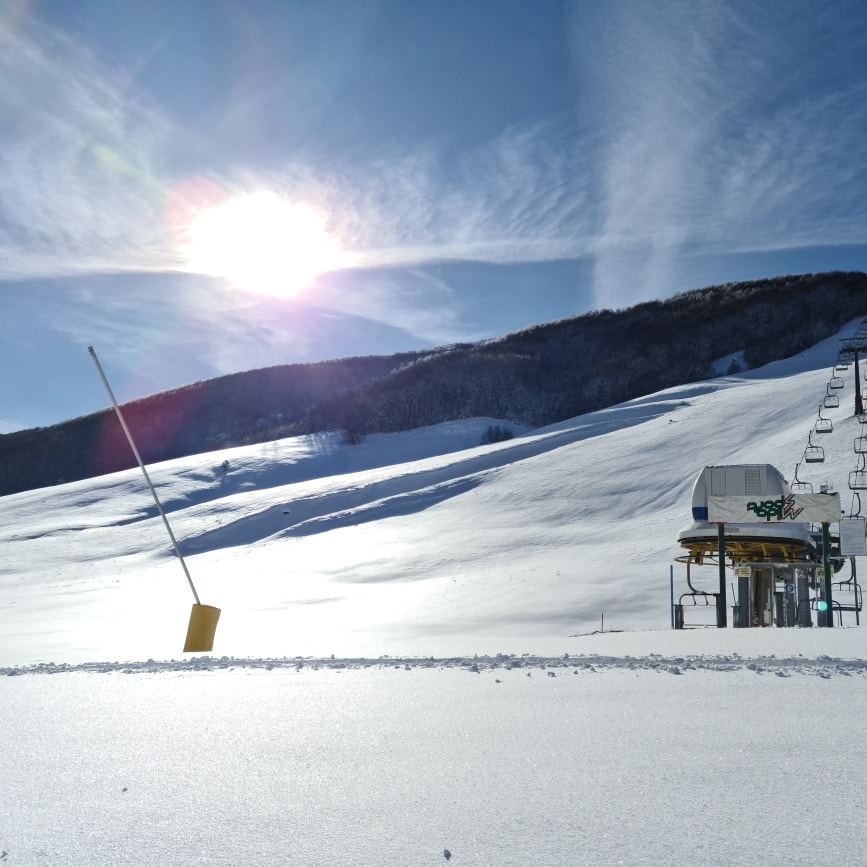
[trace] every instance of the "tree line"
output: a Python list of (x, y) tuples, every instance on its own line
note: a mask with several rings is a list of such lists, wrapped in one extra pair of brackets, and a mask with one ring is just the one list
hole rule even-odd
[[(334, 429), (344, 432), (346, 443), (357, 442), (369, 433), (406, 430), (456, 419), (483, 416), (536, 428), (669, 387), (710, 377), (713, 362), (742, 351), (745, 366), (754, 367), (799, 353), (836, 332), (847, 322), (867, 313), (867, 276), (857, 271), (792, 276), (714, 286), (619, 310), (602, 310), (532, 327), (491, 340), (419, 352), (279, 366), (226, 375), (125, 404), (124, 412), (144, 461), (150, 463), (227, 447)], [(0, 435), (0, 495), (85, 478), (136, 466), (114, 413), (104, 411), (48, 427)]]

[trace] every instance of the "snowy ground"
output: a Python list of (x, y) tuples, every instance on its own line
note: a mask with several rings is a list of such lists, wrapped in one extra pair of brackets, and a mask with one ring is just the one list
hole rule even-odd
[[(749, 374), (676, 388), (493, 446), (475, 446), (491, 419), (471, 420), (404, 435), (376, 436), (353, 448), (329, 437), (305, 438), (181, 460), (150, 468), (202, 600), (223, 609), (213, 655), (181, 658), (191, 594), (138, 471), (2, 498), (0, 520), (3, 562), (0, 572), (0, 861), (12, 864), (185, 864), (414, 865), (460, 865), (689, 864), (867, 864), (863, 722), (867, 708), (867, 632), (847, 613), (843, 629), (670, 630), (669, 577), (695, 477), (705, 464), (773, 462), (791, 479), (824, 392), (838, 344), (832, 339), (799, 357)], [(855, 467), (851, 371), (825, 445), (827, 460), (799, 478), (834, 485), (849, 510), (848, 472)], [(711, 622), (704, 612), (689, 611), (687, 623)], [(676, 594), (686, 589), (681, 568), (675, 565)], [(714, 569), (697, 580), (714, 590)]]

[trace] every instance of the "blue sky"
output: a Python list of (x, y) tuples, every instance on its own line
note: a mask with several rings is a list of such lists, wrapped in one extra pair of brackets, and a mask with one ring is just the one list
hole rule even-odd
[[(616, 308), (716, 283), (809, 271), (867, 269), (867, 18), (858, 2), (576, 2), (485, 0), (114, 2), (9, 0), (0, 7), (0, 118), (0, 431), (53, 423), (101, 408), (108, 402), (85, 349), (93, 343), (122, 401), (218, 374), (272, 364), (382, 353), (487, 337), (595, 309)], [(228, 270), (233, 245), (244, 235), (260, 272)], [(303, 286), (292, 268), (310, 252), (311, 272)], [(264, 205), (278, 216), (266, 226), (261, 215)]]

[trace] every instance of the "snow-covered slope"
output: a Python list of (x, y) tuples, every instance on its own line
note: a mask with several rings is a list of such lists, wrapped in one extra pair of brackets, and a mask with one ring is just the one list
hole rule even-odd
[[(402, 434), (372, 436), (356, 447), (324, 434), (186, 458), (149, 468), (202, 600), (223, 609), (214, 652), (230, 656), (465, 654), (568, 646), (569, 637), (605, 626), (610, 630), (664, 630), (670, 625), (669, 578), (678, 529), (688, 521), (691, 485), (704, 464), (773, 463), (790, 479), (818, 410), (839, 345), (836, 337), (795, 358), (741, 375), (678, 387), (489, 446), (476, 445), (491, 419), (468, 420)], [(0, 585), (0, 664), (117, 659), (171, 658), (179, 654), (192, 597), (138, 469), (114, 475), (3, 498), (0, 525), (4, 561)], [(800, 477), (845, 488), (860, 424), (852, 415), (853, 368), (838, 409), (824, 411), (834, 419), (835, 434), (823, 437), (827, 463), (802, 467)]]
[[(791, 477), (818, 409), (838, 346), (833, 339), (795, 359), (748, 374), (677, 388), (485, 448), (475, 445), (491, 420), (472, 420), (346, 446), (331, 437), (305, 438), (187, 459), (150, 468), (202, 600), (223, 608), (213, 656), (180, 657), (192, 595), (138, 470), (0, 500), (0, 744), (0, 860), (11, 865), (418, 865), (497, 867), (600, 865), (852, 865), (867, 861), (862, 726), (867, 710), (865, 628), (824, 629), (670, 630), (669, 581), (677, 530), (688, 521), (692, 481), (705, 464), (770, 461)], [(859, 423), (851, 417), (852, 373), (825, 445), (828, 461), (799, 476), (845, 491)]]

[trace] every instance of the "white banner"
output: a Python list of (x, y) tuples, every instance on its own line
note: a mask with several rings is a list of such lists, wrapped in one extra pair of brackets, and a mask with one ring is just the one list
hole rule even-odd
[(765, 523), (796, 522), (802, 523), (817, 522), (833, 523), (839, 521), (841, 516), (840, 497), (838, 493), (824, 494), (789, 494), (771, 498), (747, 497), (732, 497), (708, 496), (708, 519), (710, 523)]

